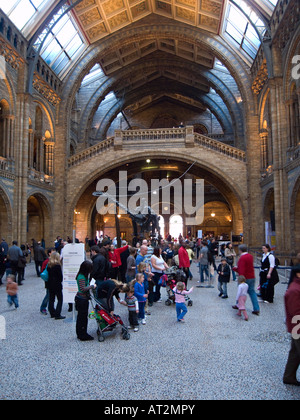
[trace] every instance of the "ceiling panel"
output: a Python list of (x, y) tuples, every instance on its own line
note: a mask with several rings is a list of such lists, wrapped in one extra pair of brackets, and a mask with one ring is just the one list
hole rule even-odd
[(161, 15), (208, 31), (217, 34), (219, 30), (222, 17), (223, 7), (223, 0), (83, 0), (75, 9), (75, 14), (87, 36), (88, 40), (92, 43), (151, 14)]

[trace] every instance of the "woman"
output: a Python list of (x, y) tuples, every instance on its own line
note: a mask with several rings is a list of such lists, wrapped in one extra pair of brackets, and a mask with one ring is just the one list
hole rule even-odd
[[(48, 264), (48, 272), (49, 278), (47, 283), (47, 287), (49, 291), (49, 304), (48, 308), (51, 316), (51, 318), (55, 318), (57, 320), (65, 319), (65, 317), (61, 316), (61, 312), (63, 303), (62, 283), (63, 279), (61, 264), (60, 258), (60, 254), (57, 252), (53, 252), (50, 256)], [(57, 298), (57, 304), (56, 309), (54, 308), (55, 298)]]
[(279, 282), (279, 277), (277, 271), (275, 267), (275, 258), (273, 254), (271, 254), (271, 250), (270, 245), (266, 244), (262, 246), (263, 255), (261, 263), (260, 276), (260, 291), (262, 300), (266, 303), (273, 303), (274, 295), (274, 289), (275, 285)]
[(81, 265), (78, 273), (76, 277), (77, 284), (78, 288), (78, 292), (75, 298), (75, 307), (78, 312), (76, 327), (77, 338), (81, 341), (91, 341), (95, 339), (87, 333), (88, 320), (89, 302), (89, 290), (95, 287), (89, 285), (89, 276), (92, 270), (93, 264), (89, 261), (84, 261)]
[(228, 264), (230, 267), (232, 272), (233, 280), (234, 281), (236, 281), (236, 275), (234, 270), (233, 269), (234, 264), (236, 255), (236, 253), (233, 247), (232, 243), (228, 243), (226, 247), (224, 255)]
[(111, 270), (111, 278), (116, 279), (118, 279), (119, 275), (119, 271), (122, 264), (121, 258), (121, 254), (126, 251), (127, 251), (128, 247), (128, 245), (125, 246), (121, 248), (115, 248), (115, 246), (110, 244), (110, 248), (108, 254), (109, 258), (109, 262), (110, 262), (112, 267)]
[(106, 310), (112, 315), (114, 315), (114, 307), (115, 309), (114, 301), (114, 297), (117, 297), (116, 298), (120, 304), (124, 304), (124, 301), (122, 301), (119, 295), (123, 290), (124, 283), (123, 285), (123, 283), (113, 279), (111, 280), (106, 280), (102, 282), (101, 283), (97, 288), (97, 297), (100, 303), (104, 308)]
[(169, 268), (162, 256), (162, 252), (161, 248), (157, 247), (155, 247), (153, 252), (153, 256), (151, 258), (151, 262), (153, 277), (152, 281), (153, 280), (155, 287), (155, 289), (153, 301), (156, 302), (162, 302), (161, 298), (159, 282), (160, 279), (164, 273), (164, 270), (166, 270)]
[(129, 257), (127, 259), (126, 281), (126, 283), (130, 283), (135, 277), (136, 273), (136, 255), (137, 251), (136, 248), (131, 248)]

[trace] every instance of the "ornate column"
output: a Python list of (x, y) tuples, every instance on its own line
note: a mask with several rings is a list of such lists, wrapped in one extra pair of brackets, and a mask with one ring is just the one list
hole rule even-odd
[(44, 171), (46, 175), (53, 176), (54, 174), (54, 151), (55, 143), (52, 141), (47, 141), (47, 139), (44, 143)]
[(289, 209), (288, 186), (288, 181), (285, 169), (286, 159), (286, 153), (289, 143), (287, 136), (288, 123), (285, 112), (286, 110), (284, 102), (283, 87), (283, 82), (282, 77), (275, 77), (269, 81), (270, 91), (270, 99), (272, 120), (273, 152), (274, 195), (275, 212), (276, 234), (276, 247), (279, 252), (286, 252), (291, 249), (290, 238), (290, 224)]
[(260, 133), (261, 145), (261, 170), (264, 171), (268, 166), (268, 131), (263, 129)]
[(28, 166), (29, 168), (33, 168), (33, 157), (34, 139), (34, 134), (33, 129), (29, 128), (28, 133)]

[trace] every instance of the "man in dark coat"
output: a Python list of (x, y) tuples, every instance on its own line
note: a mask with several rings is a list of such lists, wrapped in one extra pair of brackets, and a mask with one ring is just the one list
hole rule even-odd
[(40, 271), (44, 261), (48, 258), (47, 257), (45, 250), (41, 245), (41, 242), (38, 242), (34, 241), (33, 244), (34, 256), (36, 271), (37, 277), (40, 277), (41, 271)]
[(111, 265), (108, 260), (102, 253), (100, 249), (97, 245), (91, 247), (91, 257), (93, 264), (93, 266), (91, 274), (91, 278), (95, 279), (96, 281), (97, 286), (99, 286), (103, 280), (104, 281), (109, 276)]
[(289, 333), (291, 333), (291, 338), (292, 342), (288, 360), (285, 371), (283, 381), (286, 384), (291, 385), (300, 386), (300, 383), (297, 379), (297, 371), (300, 366), (300, 264), (294, 268), (295, 276), (290, 286), (287, 291), (285, 296), (286, 318), (287, 328)]

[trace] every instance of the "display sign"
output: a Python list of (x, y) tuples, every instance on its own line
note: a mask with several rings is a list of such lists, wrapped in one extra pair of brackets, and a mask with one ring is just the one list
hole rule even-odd
[(62, 255), (63, 271), (63, 298), (65, 303), (74, 303), (75, 297), (78, 291), (76, 276), (83, 261), (85, 261), (85, 248), (83, 243), (77, 244), (71, 243), (73, 244), (66, 244), (63, 249)]

